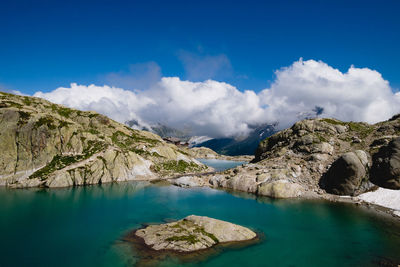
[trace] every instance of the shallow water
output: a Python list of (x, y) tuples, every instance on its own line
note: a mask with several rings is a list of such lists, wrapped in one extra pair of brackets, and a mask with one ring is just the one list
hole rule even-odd
[[(138, 260), (138, 256), (129, 244), (121, 241), (122, 237), (131, 230), (140, 226), (144, 223), (161, 223), (169, 220), (180, 219), (191, 214), (208, 216), (232, 222), (251, 228), (265, 236), (261, 243), (241, 249), (226, 249), (221, 253), (200, 261), (184, 263), (188, 266), (375, 266), (382, 259), (400, 263), (400, 227), (398, 222), (383, 217), (369, 210), (349, 204), (314, 201), (286, 200), (273, 200), (266, 198), (256, 198), (252, 195), (227, 192), (208, 188), (185, 189), (173, 186), (154, 185), (144, 182), (128, 182), (117, 184), (46, 190), (42, 189), (10, 190), (0, 187), (0, 266), (133, 266)], [(160, 263), (161, 266), (181, 266), (184, 264), (175, 259), (169, 259)]]

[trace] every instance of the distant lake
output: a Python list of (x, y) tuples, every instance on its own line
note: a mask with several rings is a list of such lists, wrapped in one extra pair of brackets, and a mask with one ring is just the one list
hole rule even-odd
[[(187, 266), (357, 266), (373, 266), (385, 258), (400, 263), (400, 229), (398, 223), (378, 216), (374, 212), (348, 204), (313, 201), (289, 200), (273, 200), (266, 198), (257, 198), (248, 194), (231, 194), (225, 191), (206, 188), (185, 189), (173, 186), (154, 185), (144, 182), (128, 182), (124, 183), (50, 190), (42, 189), (11, 190), (0, 187), (0, 266), (133, 266), (138, 259), (135, 252), (130, 245), (121, 241), (121, 237), (132, 229), (138, 227), (143, 223), (161, 223), (167, 220), (180, 219), (191, 214), (210, 216), (242, 225), (263, 233), (265, 237), (261, 243), (246, 248), (227, 250), (204, 261), (187, 263)], [(175, 258), (163, 262), (160, 266), (181, 266)]]
[(217, 171), (221, 171), (239, 166), (243, 164), (244, 164), (248, 163), (244, 161), (234, 161), (228, 160), (210, 159), (197, 159), (197, 160), (206, 165), (212, 167)]

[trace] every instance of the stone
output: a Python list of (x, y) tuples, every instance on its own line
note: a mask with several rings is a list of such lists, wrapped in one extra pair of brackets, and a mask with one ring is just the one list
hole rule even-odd
[(360, 187), (363, 180), (366, 177), (367, 173), (368, 156), (367, 156), (365, 151), (348, 152), (344, 154), (335, 161), (321, 180), (321, 183), (327, 192), (339, 195), (354, 195)]
[(194, 176), (183, 176), (176, 179), (170, 179), (169, 181), (173, 184), (180, 187), (199, 187), (204, 186), (204, 179)]
[(258, 188), (258, 192), (257, 190), (258, 195), (267, 196), (267, 197), (276, 198), (293, 198), (301, 196), (304, 192), (304, 188), (300, 185), (295, 183), (290, 183), (289, 181), (285, 180), (277, 180), (277, 181), (261, 183)]
[(400, 138), (396, 138), (391, 141), (388, 145), (382, 146), (378, 152), (373, 155), (373, 162), (370, 174), (370, 178), (373, 183), (377, 185), (385, 188), (394, 189), (400, 189)]
[(203, 216), (190, 215), (183, 219), (175, 222), (157, 225), (151, 225), (136, 231), (135, 235), (143, 239), (146, 245), (155, 250), (171, 250), (181, 252), (191, 252), (209, 248), (219, 243), (236, 242), (251, 240), (257, 237), (256, 233), (249, 229), (242, 226), (219, 220)]

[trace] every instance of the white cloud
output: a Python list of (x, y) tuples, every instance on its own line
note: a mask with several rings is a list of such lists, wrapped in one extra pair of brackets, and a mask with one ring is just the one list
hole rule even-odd
[(143, 96), (140, 96), (131, 91), (119, 88), (111, 87), (106, 85), (102, 86), (91, 85), (87, 86), (83, 85), (79, 85), (72, 83), (69, 88), (60, 87), (48, 93), (36, 92), (33, 96), (44, 98), (52, 102), (64, 105), (70, 107), (83, 110), (92, 110), (106, 115), (115, 120), (122, 122), (132, 119), (141, 120), (137, 115), (139, 111), (143, 109), (148, 105), (154, 101)]
[(212, 137), (235, 136), (244, 135), (249, 132), (249, 125), (278, 121), (280, 127), (287, 127), (306, 114), (311, 114), (317, 105), (323, 109), (321, 116), (332, 117), (347, 121), (366, 121), (372, 123), (387, 119), (396, 113), (400, 112), (400, 93), (394, 94), (387, 81), (383, 79), (380, 73), (366, 68), (359, 68), (351, 67), (345, 74), (320, 61), (309, 60), (305, 61), (300, 60), (295, 62), (290, 66), (277, 71), (275, 80), (270, 87), (257, 94), (253, 91), (246, 91), (242, 92), (233, 86), (226, 83), (209, 80), (202, 82), (183, 81), (176, 77), (164, 77), (157, 84), (146, 90), (138, 91), (133, 91), (107, 86), (83, 85), (71, 84), (71, 88), (59, 88), (51, 92), (45, 93), (39, 92), (34, 95), (42, 97), (51, 101), (84, 110), (94, 110), (109, 116), (117, 121), (124, 122), (131, 119), (153, 123), (162, 123), (172, 127), (193, 129), (193, 135), (207, 135)]
[(394, 114), (400, 112), (400, 98), (399, 94), (394, 94), (387, 81), (383, 79), (379, 72), (365, 68), (356, 68), (352, 65), (345, 74), (320, 61), (309, 60), (305, 61), (300, 60), (293, 63), (290, 67), (284, 68), (276, 72), (276, 79), (268, 90), (264, 90), (259, 94), (263, 104), (269, 105), (268, 112), (269, 119), (276, 119), (281, 122), (282, 126), (287, 126), (293, 123), (297, 113), (310, 111), (316, 106), (324, 108), (322, 116), (327, 117), (334, 117), (346, 121), (362, 121), (373, 123), (387, 119)]

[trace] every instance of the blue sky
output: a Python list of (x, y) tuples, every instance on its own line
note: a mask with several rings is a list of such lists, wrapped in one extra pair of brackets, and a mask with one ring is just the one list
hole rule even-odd
[[(30, 95), (39, 90), (49, 91), (61, 86), (68, 86), (72, 81), (81, 84), (101, 84), (123, 85), (125, 81), (119, 81), (112, 75), (130, 77), (137, 81), (144, 72), (151, 72), (163, 76), (175, 76), (193, 81), (201, 81), (209, 78), (230, 83), (241, 90), (248, 89), (258, 91), (269, 86), (274, 77), (274, 70), (290, 65), (299, 58), (321, 60), (342, 71), (346, 71), (352, 64), (359, 68), (366, 67), (379, 71), (390, 83), (392, 88), (400, 88), (399, 66), (400, 56), (399, 48), (400, 40), (400, 1), (191, 1), (34, 1), (2, 0), (0, 4), (0, 84), (1, 88), (19, 90)], [(146, 84), (138, 83), (139, 88)]]

